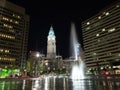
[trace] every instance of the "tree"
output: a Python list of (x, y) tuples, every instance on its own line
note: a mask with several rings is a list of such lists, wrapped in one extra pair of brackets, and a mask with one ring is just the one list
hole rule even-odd
[(27, 61), (27, 65), (26, 68), (27, 72), (30, 72), (30, 61)]
[(44, 72), (43, 71), (43, 61), (40, 65), (40, 73)]

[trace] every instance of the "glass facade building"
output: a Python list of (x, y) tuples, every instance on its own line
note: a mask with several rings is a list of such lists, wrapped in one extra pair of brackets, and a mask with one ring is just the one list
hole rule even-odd
[(120, 69), (120, 36), (120, 1), (118, 0), (118, 1), (108, 6), (102, 10), (97, 14), (90, 18), (82, 22), (82, 23), (83, 41), (85, 53), (85, 62), (88, 68), (91, 69), (105, 69), (118, 68)]
[(29, 30), (29, 16), (25, 14), (25, 9), (19, 6), (5, 0), (0, 0), (0, 66), (7, 66), (14, 65), (18, 67), (24, 67), (25, 62), (26, 58), (27, 50), (28, 34)]

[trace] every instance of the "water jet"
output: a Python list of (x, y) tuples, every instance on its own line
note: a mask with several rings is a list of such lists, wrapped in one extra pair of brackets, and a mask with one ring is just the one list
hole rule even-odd
[(85, 65), (83, 59), (83, 52), (81, 47), (79, 43), (78, 42), (77, 34), (76, 33), (75, 25), (73, 22), (71, 25), (71, 33), (70, 37), (71, 49), (72, 54), (74, 58), (74, 63), (72, 67), (71, 76), (72, 79), (85, 79), (85, 71), (84, 68), (85, 70)]

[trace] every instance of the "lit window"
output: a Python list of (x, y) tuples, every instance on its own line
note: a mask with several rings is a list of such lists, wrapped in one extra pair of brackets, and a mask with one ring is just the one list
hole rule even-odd
[(97, 38), (99, 35), (100, 34), (96, 34)]
[(95, 53), (93, 53), (93, 55), (98, 55)]
[(18, 21), (15, 21), (15, 24), (18, 24)]
[(3, 49), (0, 49), (0, 52), (3, 52)]
[(9, 21), (9, 19), (5, 17), (1, 18), (6, 21)]
[(101, 19), (101, 16), (99, 16), (98, 19)]
[(9, 25), (8, 28), (12, 28), (13, 27)]
[(87, 27), (86, 30), (89, 30), (90, 28), (91, 27)]
[(105, 28), (103, 28), (102, 31), (105, 31)]
[(109, 12), (106, 12), (105, 15), (108, 16), (109, 14)]
[(4, 20), (4, 16), (2, 19)]
[(9, 28), (13, 28), (13, 26), (7, 24), (3, 24), (4, 27)]
[(116, 59), (116, 61), (119, 61), (119, 59)]
[(5, 50), (5, 53), (9, 53), (9, 50)]
[(12, 18), (11, 20), (10, 18), (10, 22), (13, 22)]
[(6, 24), (3, 24), (4, 27), (6, 27)]
[(106, 12), (103, 12), (104, 15)]
[(120, 53), (117, 55), (120, 56)]
[(100, 42), (102, 40), (98, 39), (97, 41)]
[(108, 32), (112, 32), (115, 31), (115, 28), (111, 28), (113, 29), (109, 29)]
[(20, 19), (22, 17), (18, 16), (16, 17)]
[(11, 39), (15, 39), (15, 37), (14, 36), (10, 36), (5, 34), (0, 34), (1, 37), (5, 37)]
[(87, 25), (91, 24), (89, 23), (91, 22), (87, 22)]
[(10, 19), (6, 18), (6, 22), (7, 21)]
[(14, 33), (16, 31), (9, 29), (9, 33), (10, 32)]
[(116, 5), (117, 9), (119, 6), (120, 5)]

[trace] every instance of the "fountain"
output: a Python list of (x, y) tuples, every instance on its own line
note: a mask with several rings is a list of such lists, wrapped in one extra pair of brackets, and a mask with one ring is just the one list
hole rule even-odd
[(73, 90), (86, 90), (84, 79), (85, 79), (85, 73), (84, 75), (85, 70), (84, 72), (85, 66), (85, 65), (83, 61), (83, 52), (81, 48), (79, 43), (78, 42), (77, 36), (75, 31), (76, 29), (75, 30), (75, 26), (72, 22), (71, 27), (71, 36), (70, 40), (71, 44), (69, 45), (71, 45), (71, 49), (72, 55), (74, 58), (74, 63), (72, 67), (71, 76), (72, 81), (73, 85), (71, 86), (73, 86)]
[(83, 53), (79, 43), (78, 42), (77, 36), (75, 30), (75, 26), (72, 22), (71, 27), (71, 36), (70, 40), (71, 44), (70, 43), (71, 47), (71, 52), (74, 52), (72, 54), (74, 57), (74, 65), (72, 67), (71, 78), (74, 79), (84, 79), (85, 77), (85, 73), (84, 75), (85, 70), (84, 72), (85, 65), (83, 61), (83, 54), (81, 53)]

